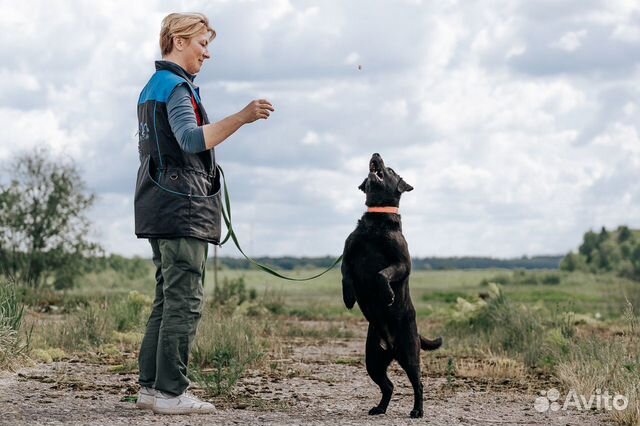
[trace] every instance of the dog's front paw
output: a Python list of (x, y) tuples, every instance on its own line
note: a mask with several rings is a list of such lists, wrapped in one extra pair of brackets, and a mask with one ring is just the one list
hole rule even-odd
[(392, 306), (395, 300), (395, 294), (393, 290), (390, 285), (386, 284), (384, 288), (382, 289), (383, 295), (383, 299), (386, 303), (387, 306)]
[(383, 270), (379, 272), (380, 290), (380, 294), (382, 295), (382, 299), (386, 304), (386, 306), (390, 306), (394, 303), (395, 299), (395, 294), (390, 284), (389, 279)]
[(388, 302), (387, 306), (389, 306), (393, 305), (393, 304), (395, 300), (395, 294), (391, 291), (390, 301)]
[(423, 410), (421, 409), (413, 409), (410, 413), (410, 417), (413, 418), (422, 418), (423, 416)]
[(356, 302), (355, 298), (350, 299), (345, 297), (344, 299), (344, 303), (347, 309), (351, 310), (354, 306)]
[(386, 409), (384, 409), (378, 406), (374, 407), (367, 413), (370, 415), (379, 415), (384, 414), (386, 413)]

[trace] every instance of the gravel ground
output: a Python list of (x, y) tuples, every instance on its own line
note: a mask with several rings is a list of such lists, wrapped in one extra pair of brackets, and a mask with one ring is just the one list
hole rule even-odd
[(448, 385), (445, 377), (423, 377), (425, 388), (425, 419), (410, 419), (408, 415), (412, 407), (412, 389), (403, 371), (393, 364), (389, 374), (396, 387), (387, 415), (371, 417), (366, 413), (379, 399), (378, 389), (368, 377), (362, 363), (364, 342), (361, 336), (353, 339), (334, 339), (311, 345), (302, 341), (291, 343), (291, 355), (285, 361), (285, 374), (273, 375), (253, 370), (236, 386), (233, 399), (214, 400), (219, 412), (210, 415), (164, 416), (137, 409), (130, 400), (137, 392), (136, 375), (111, 373), (109, 366), (70, 361), (39, 365), (0, 377), (0, 424), (7, 425), (304, 425), (405, 425), (430, 424), (443, 425), (508, 424), (555, 425), (599, 425), (608, 422), (607, 413), (575, 411), (539, 413), (533, 408), (537, 389), (546, 389), (544, 383), (533, 384), (529, 378), (511, 379), (457, 378), (454, 386)]

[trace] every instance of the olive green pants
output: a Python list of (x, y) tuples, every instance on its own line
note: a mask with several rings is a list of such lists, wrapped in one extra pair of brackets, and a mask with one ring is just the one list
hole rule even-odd
[(153, 388), (172, 395), (181, 395), (189, 385), (187, 370), (190, 350), (195, 336), (198, 323), (201, 317), (203, 302), (203, 285), (207, 246), (207, 242), (193, 238), (179, 238), (175, 239), (150, 239), (156, 271), (155, 298), (139, 353), (139, 382), (141, 386)]

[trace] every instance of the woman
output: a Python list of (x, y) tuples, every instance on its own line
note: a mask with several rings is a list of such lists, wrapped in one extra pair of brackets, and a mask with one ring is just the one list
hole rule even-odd
[(267, 100), (253, 100), (244, 109), (216, 123), (210, 123), (201, 101), (198, 87), (192, 82), (209, 56), (208, 45), (217, 35), (202, 13), (173, 13), (163, 18), (160, 35), (162, 60), (155, 63), (156, 71), (140, 94), (138, 106), (140, 166), (138, 172), (135, 197), (135, 231), (138, 238), (148, 238), (151, 245), (156, 272), (155, 299), (139, 354), (139, 383), (141, 388), (136, 406), (164, 414), (210, 413), (215, 410), (214, 406), (187, 393), (189, 382), (187, 375), (188, 357), (202, 311), (203, 299), (203, 274), (208, 243), (218, 244), (220, 239), (220, 177), (216, 168), (214, 148), (244, 125), (260, 119), (267, 119), (274, 108)]

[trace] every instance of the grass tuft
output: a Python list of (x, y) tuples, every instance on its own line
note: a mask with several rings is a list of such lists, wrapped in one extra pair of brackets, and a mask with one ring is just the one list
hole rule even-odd
[(22, 343), (19, 335), (22, 325), (25, 313), (24, 308), (18, 297), (15, 284), (8, 281), (0, 281), (0, 370), (9, 367), (12, 361), (28, 350), (28, 343)]
[(611, 414), (616, 423), (626, 425), (636, 425), (640, 423), (640, 334), (638, 328), (638, 318), (634, 313), (633, 305), (628, 302), (625, 312), (627, 328), (622, 336), (604, 337), (594, 334), (571, 342), (570, 347), (556, 369), (558, 378), (570, 388), (582, 395), (593, 395), (598, 390), (606, 390), (612, 394), (620, 394), (628, 397), (628, 407), (622, 411), (612, 410)]
[(460, 340), (475, 342), (478, 347), (487, 349), (493, 353), (504, 353), (508, 355), (521, 357), (528, 367), (536, 366), (542, 360), (543, 344), (545, 331), (540, 314), (531, 308), (512, 303), (504, 294), (497, 284), (491, 283), (489, 287), (489, 296), (486, 301), (480, 300), (473, 304), (461, 298), (458, 299), (459, 314), (447, 325), (446, 334), (451, 335)]
[(199, 332), (192, 350), (191, 365), (191, 378), (213, 395), (224, 395), (229, 393), (237, 382), (244, 374), (246, 370), (258, 362), (265, 354), (259, 332), (262, 327), (255, 318), (239, 316), (229, 316), (213, 310), (208, 310), (204, 313)]

